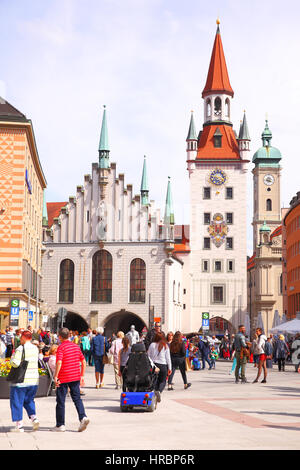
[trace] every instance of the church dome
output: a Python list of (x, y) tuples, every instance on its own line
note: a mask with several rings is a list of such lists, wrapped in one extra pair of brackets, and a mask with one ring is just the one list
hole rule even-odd
[(268, 120), (266, 120), (265, 128), (262, 134), (262, 141), (263, 145), (260, 149), (256, 151), (253, 157), (252, 162), (258, 164), (263, 164), (261, 165), (268, 164), (278, 164), (282, 157), (280, 151), (276, 148), (271, 146), (272, 133), (268, 126)]

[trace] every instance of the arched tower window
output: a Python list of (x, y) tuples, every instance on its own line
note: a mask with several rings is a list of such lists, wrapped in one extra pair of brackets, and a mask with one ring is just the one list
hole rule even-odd
[(146, 291), (146, 264), (142, 259), (136, 258), (131, 262), (130, 267), (130, 302), (145, 303)]
[(60, 266), (59, 289), (59, 302), (72, 303), (74, 296), (74, 265), (73, 261), (69, 259), (66, 259), (61, 262)]
[(211, 115), (211, 101), (209, 98), (206, 102), (206, 111), (207, 117), (210, 117)]
[(228, 119), (230, 116), (230, 101), (228, 97), (225, 102), (225, 115)]
[(91, 298), (92, 302), (112, 303), (112, 271), (113, 267), (112, 256), (108, 251), (104, 250), (100, 250), (94, 254), (92, 261), (92, 294)]
[(267, 199), (266, 202), (266, 211), (272, 211), (272, 201), (271, 199)]
[(216, 97), (214, 103), (214, 115), (219, 117), (220, 115), (221, 117), (222, 109), (222, 102), (220, 97)]

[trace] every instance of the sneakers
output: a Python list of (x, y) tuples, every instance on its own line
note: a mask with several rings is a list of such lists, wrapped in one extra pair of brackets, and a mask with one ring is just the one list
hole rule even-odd
[(24, 429), (23, 425), (22, 427), (15, 426), (15, 427), (11, 429), (11, 432), (20, 433), (24, 433)]
[(84, 431), (87, 427), (89, 423), (89, 419), (86, 417), (85, 417), (80, 421), (80, 425), (78, 429), (78, 432), (80, 432)]
[(96, 389), (100, 389), (100, 384), (96, 384)]
[(191, 383), (186, 383), (188, 384), (184, 385), (184, 388), (185, 390), (191, 386)]
[(263, 383), (267, 383), (266, 379), (264, 379), (260, 382)]
[(53, 432), (65, 432), (66, 430), (65, 426), (63, 425), (62, 425), (58, 427), (57, 426), (53, 428), (52, 429)]
[(35, 418), (32, 422), (33, 427), (33, 431), (37, 431), (39, 428), (40, 423), (39, 422), (37, 418)]
[(168, 387), (168, 391), (173, 391), (174, 389), (172, 385), (169, 385)]

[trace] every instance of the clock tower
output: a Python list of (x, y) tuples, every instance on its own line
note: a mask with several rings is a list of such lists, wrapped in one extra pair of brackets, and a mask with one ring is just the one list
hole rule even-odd
[(268, 121), (266, 119), (265, 127), (262, 136), (262, 146), (254, 155), (252, 160), (255, 165), (253, 172), (253, 195), (254, 199), (253, 214), (253, 249), (255, 250), (260, 241), (259, 231), (265, 220), (272, 232), (281, 224), (281, 210), (280, 187), (280, 173), (281, 169), (280, 165), (281, 155), (280, 151), (271, 145), (272, 135), (268, 125)]
[(209, 312), (210, 322), (210, 330), (215, 332), (228, 329), (229, 333), (237, 331), (238, 325), (244, 322), (247, 305), (247, 288), (246, 265), (247, 252), (246, 235), (247, 221), (246, 217), (247, 203), (247, 171), (250, 139), (245, 114), (238, 134), (233, 130), (232, 115), (232, 104), (234, 93), (229, 78), (220, 32), (219, 23), (217, 20), (217, 29), (206, 82), (202, 94), (204, 109), (204, 117), (203, 128), (197, 137), (193, 116), (190, 125), (187, 140), (187, 165), (190, 183), (190, 240), (191, 318), (191, 331), (197, 331), (201, 325), (202, 312)]

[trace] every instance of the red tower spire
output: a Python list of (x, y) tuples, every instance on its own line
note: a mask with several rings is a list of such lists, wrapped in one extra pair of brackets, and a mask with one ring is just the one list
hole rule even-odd
[(218, 22), (218, 25), (215, 39), (209, 68), (207, 77), (206, 84), (202, 93), (203, 98), (212, 93), (226, 93), (233, 97), (234, 93), (230, 83), (224, 52)]

